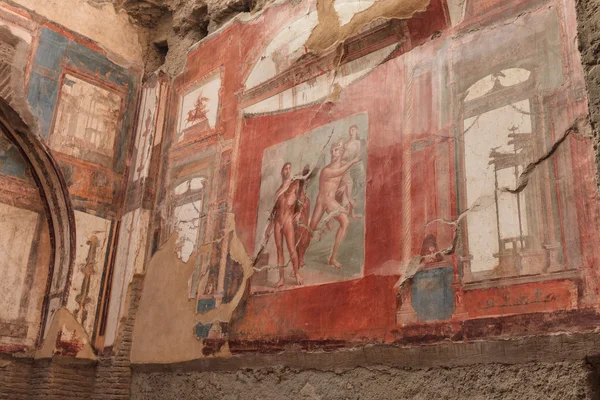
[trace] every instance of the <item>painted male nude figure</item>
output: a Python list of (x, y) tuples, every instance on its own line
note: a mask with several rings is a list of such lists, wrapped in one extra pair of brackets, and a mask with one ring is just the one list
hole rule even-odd
[(342, 268), (342, 264), (337, 259), (337, 255), (341, 244), (346, 236), (347, 228), (349, 224), (348, 211), (345, 207), (340, 204), (336, 198), (344, 174), (354, 165), (361, 161), (360, 155), (356, 155), (353, 159), (345, 164), (342, 158), (344, 151), (344, 141), (338, 141), (333, 143), (330, 149), (331, 159), (330, 163), (324, 167), (320, 174), (319, 181), (319, 190), (309, 227), (311, 232), (315, 233), (325, 213), (331, 215), (327, 218), (334, 218), (339, 224), (328, 263), (336, 268)]
[(296, 210), (301, 180), (293, 180), (291, 174), (292, 167), (291, 163), (287, 162), (283, 166), (281, 171), (282, 183), (275, 195), (275, 206), (273, 210), (272, 219), (269, 229), (273, 228), (277, 253), (277, 261), (279, 269), (279, 280), (275, 285), (276, 289), (285, 285), (284, 268), (285, 260), (283, 246), (284, 238), (293, 268), (293, 273), (297, 285), (302, 285), (304, 281), (299, 272), (299, 259), (297, 249), (295, 230), (296, 221), (300, 215)]

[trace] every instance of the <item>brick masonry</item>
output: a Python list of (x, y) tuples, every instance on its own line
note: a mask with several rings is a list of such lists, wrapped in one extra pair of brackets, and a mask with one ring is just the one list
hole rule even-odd
[(6, 356), (0, 359), (0, 399), (20, 400), (31, 399), (98, 399), (118, 400), (130, 398), (130, 384), (132, 376), (129, 359), (133, 326), (143, 283), (141, 277), (135, 277), (130, 287), (130, 307), (128, 315), (120, 336), (120, 341), (113, 354), (99, 357), (97, 362), (75, 360), (64, 357), (56, 357), (51, 360), (35, 360), (31, 357)]

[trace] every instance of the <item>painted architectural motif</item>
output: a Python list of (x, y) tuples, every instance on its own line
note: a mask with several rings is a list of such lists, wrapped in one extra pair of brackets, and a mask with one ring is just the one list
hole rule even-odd
[(102, 282), (102, 277), (107, 265), (108, 249), (110, 244), (112, 228), (111, 221), (82, 212), (76, 211), (75, 215), (77, 230), (77, 246), (75, 258), (75, 267), (71, 279), (71, 293), (67, 307), (91, 336), (95, 328), (96, 315)]
[(59, 101), (56, 113), (53, 132), (50, 136), (49, 143), (54, 150), (82, 159), (105, 165), (110, 165), (114, 152), (115, 139), (117, 135), (123, 99), (119, 94), (93, 84), (71, 74), (63, 75), (59, 96)]

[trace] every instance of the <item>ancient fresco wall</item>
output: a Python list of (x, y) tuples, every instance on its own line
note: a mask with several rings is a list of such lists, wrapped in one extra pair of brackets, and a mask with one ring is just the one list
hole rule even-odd
[[(15, 5), (2, 4), (0, 8), (0, 28), (2, 32), (2, 87), (0, 95), (21, 117), (61, 172), (65, 193), (59, 183), (53, 187), (55, 194), (42, 194), (40, 174), (48, 173), (34, 168), (29, 151), (5, 136), (0, 142), (0, 178), (2, 182), (2, 220), (6, 222), (2, 242), (6, 275), (3, 303), (8, 305), (1, 319), (3, 326), (0, 338), (2, 345), (31, 346), (38, 344), (49, 333), (60, 336), (52, 338), (52, 343), (76, 341), (89, 346), (102, 341), (99, 326), (107, 317), (103, 304), (108, 304), (107, 285), (114, 262), (116, 225), (121, 218), (130, 153), (139, 71), (118, 65), (109, 59), (109, 54), (88, 39), (58, 26)], [(52, 258), (61, 251), (51, 234), (59, 229), (55, 216), (61, 210), (49, 209), (53, 195), (67, 196), (73, 214), (70, 218), (74, 229), (67, 245), (71, 247), (72, 259), (58, 262)], [(60, 330), (61, 322), (54, 323), (54, 316), (61, 307), (65, 309), (55, 317), (77, 334), (77, 340)]]
[(111, 296), (106, 323), (102, 328), (106, 336), (104, 346), (112, 346), (118, 336), (119, 329), (128, 312), (128, 290), (134, 274), (143, 274), (145, 270), (146, 260), (150, 258), (151, 252), (157, 245), (151, 233), (155, 222), (152, 217), (158, 185), (157, 178), (162, 142), (168, 86), (164, 77), (153, 75), (144, 85), (140, 102), (135, 136), (127, 185), (127, 190), (122, 218), (120, 222), (114, 269), (110, 288)]
[[(598, 304), (597, 258), (593, 251), (599, 240), (593, 157), (587, 122), (587, 101), (576, 41), (575, 11), (572, 2), (560, 0), (501, 0), (485, 2), (433, 1), (400, 10), (380, 3), (337, 1), (326, 7), (309, 2), (271, 6), (258, 16), (233, 23), (199, 43), (189, 54), (186, 71), (175, 80), (170, 98), (162, 164), (164, 192), (158, 195), (155, 238), (162, 247), (149, 263), (134, 335), (132, 360), (138, 363), (174, 362), (216, 354), (280, 350), (289, 346), (307, 349), (349, 346), (353, 344), (475, 339), (564, 329), (564, 320), (570, 321), (569, 330), (584, 329), (583, 312), (593, 312)], [(157, 337), (170, 342), (170, 352), (147, 350)], [(388, 12), (403, 19), (387, 20)], [(149, 327), (163, 325), (158, 334)]]
[[(0, 246), (2, 257), (2, 314), (0, 318), (0, 347), (4, 351), (14, 351), (36, 344), (42, 320), (42, 306), (48, 278), (51, 254), (46, 208), (33, 176), (31, 165), (26, 161), (17, 145), (2, 131), (0, 135), (0, 200), (2, 228), (2, 237)], [(24, 92), (24, 75), (35, 32), (34, 24), (11, 10), (1, 7), (0, 12), (0, 70), (2, 71), (0, 97), (6, 101), (25, 118), (29, 117)]]

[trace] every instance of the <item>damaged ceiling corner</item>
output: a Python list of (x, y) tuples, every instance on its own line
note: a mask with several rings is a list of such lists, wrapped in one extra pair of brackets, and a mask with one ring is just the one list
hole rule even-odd
[(112, 2), (117, 10), (124, 10), (136, 24), (144, 30), (146, 41), (144, 56), (145, 71), (147, 76), (158, 70), (164, 71), (168, 76), (173, 77), (182, 72), (185, 66), (188, 51), (192, 46), (239, 14), (247, 12), (255, 13), (263, 9), (274, 0), (89, 0), (103, 3)]
[[(124, 10), (145, 33), (145, 41), (144, 60), (146, 75), (162, 69), (170, 78), (178, 75), (185, 67), (188, 52), (191, 47), (241, 13), (258, 13), (276, 0), (89, 0), (98, 5), (112, 2), (117, 10)], [(306, 48), (311, 52), (320, 53), (356, 34), (365, 26), (378, 19), (410, 19), (415, 13), (425, 11), (431, 0), (378, 0), (365, 10), (355, 14), (347, 24), (341, 25), (339, 17), (334, 7), (335, 0), (317, 0), (318, 23), (306, 43)]]

